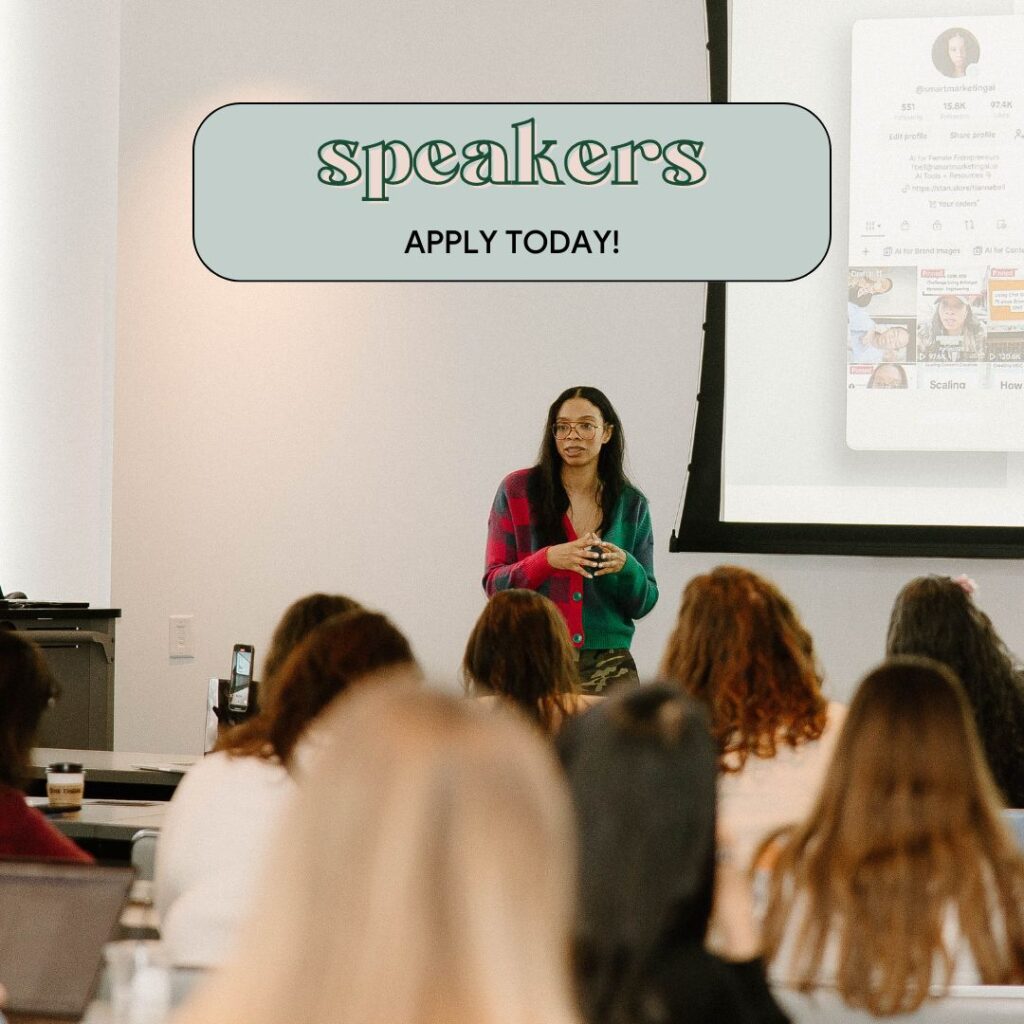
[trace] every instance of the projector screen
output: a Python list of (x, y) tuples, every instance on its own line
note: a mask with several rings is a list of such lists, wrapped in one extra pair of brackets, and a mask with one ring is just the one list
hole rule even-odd
[(1024, 17), (1013, 0), (731, 0), (726, 45), (724, 2), (709, 2), (713, 100), (720, 100), (727, 74), (729, 100), (791, 102), (805, 106), (822, 120), (832, 141), (832, 238), (829, 253), (816, 271), (792, 283), (709, 284), (705, 348), (693, 454), (682, 520), (672, 544), (677, 549), (1024, 555), (1024, 272)]

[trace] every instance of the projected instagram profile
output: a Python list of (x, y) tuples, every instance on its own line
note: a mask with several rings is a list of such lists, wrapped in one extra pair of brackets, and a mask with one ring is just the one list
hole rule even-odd
[(973, 76), (976, 65), (980, 58), (980, 46), (976, 37), (966, 29), (955, 27), (943, 32), (935, 41), (932, 47), (932, 60), (937, 70), (946, 77), (957, 78)]
[(931, 317), (919, 323), (917, 344), (918, 360), (925, 362), (974, 362), (985, 359), (986, 339), (985, 326), (976, 315), (973, 307), (967, 296), (945, 293), (935, 299)]

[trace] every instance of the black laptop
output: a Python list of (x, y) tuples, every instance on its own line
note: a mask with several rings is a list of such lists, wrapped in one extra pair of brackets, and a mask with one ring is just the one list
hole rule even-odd
[(133, 868), (49, 861), (0, 860), (0, 981), (8, 992), (3, 1011), (13, 1023), (30, 1019), (77, 1020), (85, 1014), (100, 978), (104, 944), (112, 939), (135, 874)]
[(45, 609), (50, 608), (88, 608), (89, 602), (63, 602), (41, 601), (25, 598), (24, 596), (10, 597), (5, 596), (1, 587), (0, 589), (0, 610), (34, 609), (39, 608)]

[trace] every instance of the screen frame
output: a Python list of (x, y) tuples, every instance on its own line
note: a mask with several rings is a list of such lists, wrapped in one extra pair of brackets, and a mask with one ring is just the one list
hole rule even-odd
[[(712, 281), (707, 284), (697, 407), (685, 483), (681, 517), (670, 538), (670, 552), (720, 552), (915, 557), (1024, 558), (1024, 527), (938, 526), (748, 522), (722, 520), (722, 455), (725, 402), (725, 322), (729, 290), (726, 282)], [(708, 32), (710, 99), (712, 103), (728, 103), (730, 0), (705, 0)]]
[[(6, 888), (5, 898), (10, 899), (24, 893), (30, 885), (44, 885), (51, 889), (64, 891), (73, 911), (82, 910), (74, 898), (81, 892), (80, 883), (98, 883), (103, 904), (95, 917), (99, 931), (106, 931), (108, 942), (115, 937), (119, 920), (137, 873), (131, 865), (105, 865), (69, 861), (5, 858), (0, 868), (4, 880), (22, 884)], [(45, 997), (38, 999), (21, 991), (7, 977), (8, 997), (4, 1010), (14, 1020), (24, 1017), (55, 1019), (80, 1020), (97, 992), (103, 968), (102, 944), (93, 947), (87, 944), (87, 932), (79, 930), (70, 935), (64, 930), (61, 937), (69, 955), (87, 965), (92, 963), (92, 972), (87, 984), (83, 972), (72, 978), (65, 977), (63, 991), (51, 989)], [(25, 947), (23, 943), (19, 948), (26, 959), (33, 953), (46, 952), (37, 948)], [(11, 973), (17, 979), (20, 973), (16, 970)]]

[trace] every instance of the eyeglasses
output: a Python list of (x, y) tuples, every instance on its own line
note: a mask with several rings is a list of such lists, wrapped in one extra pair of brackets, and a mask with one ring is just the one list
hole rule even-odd
[(553, 425), (552, 430), (553, 436), (559, 440), (568, 438), (574, 429), (579, 438), (586, 441), (592, 440), (596, 435), (599, 425), (591, 421), (572, 422), (568, 421), (559, 421)]

